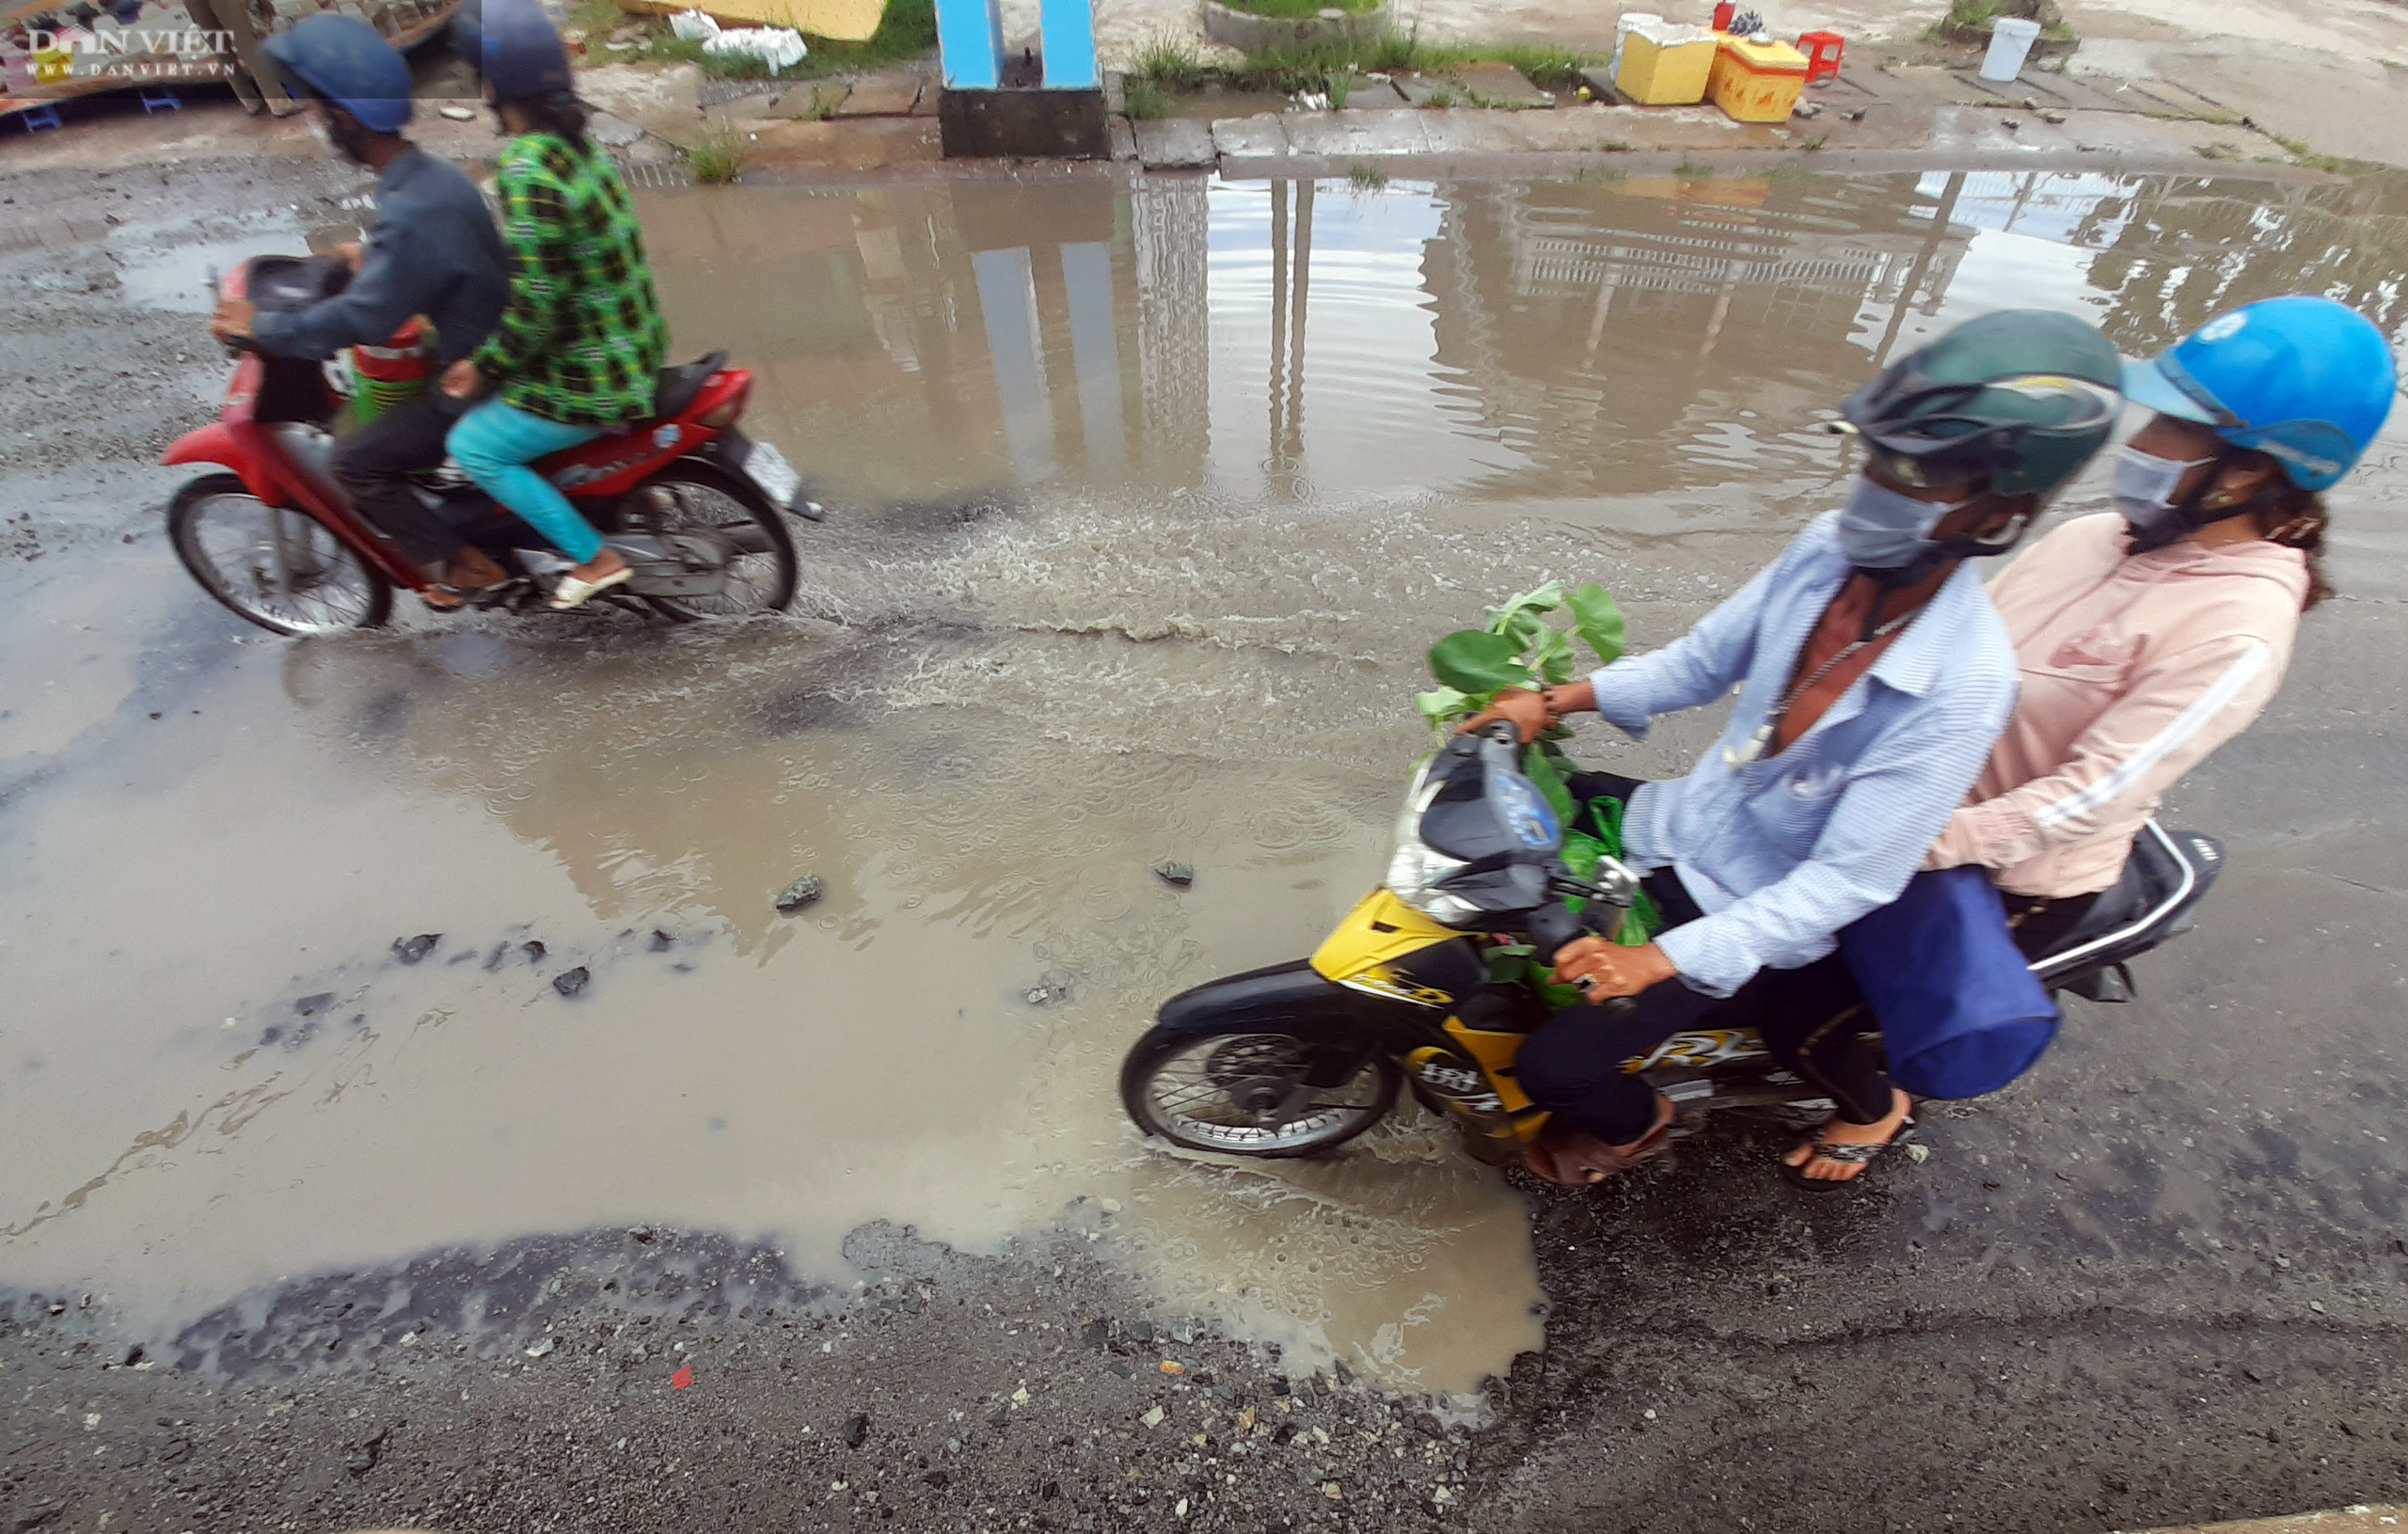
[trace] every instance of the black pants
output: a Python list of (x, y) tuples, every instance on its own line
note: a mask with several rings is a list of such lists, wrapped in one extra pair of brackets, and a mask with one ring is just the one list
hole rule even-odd
[[(1516, 1053), (1515, 1076), (1526, 1095), (1565, 1127), (1620, 1146), (1640, 1137), (1654, 1124), (1656, 1111), (1653, 1093), (1638, 1076), (1622, 1068), (1629, 1059), (1645, 1055), (1715, 1007), (1744, 1002), (1748, 988), (1728, 1002), (1703, 994), (1676, 978), (1658, 983), (1623, 1004), (1583, 1004), (1560, 1011), (1529, 1036)], [(1701, 912), (1671, 869), (1648, 875), (1643, 886), (1657, 904), (1664, 930), (1699, 918)], [(1576, 774), (1567, 785), (1581, 803), (1606, 795), (1626, 801), (1639, 781), (1603, 773)]]
[(332, 472), (359, 514), (389, 536), (410, 561), (424, 566), (447, 561), (464, 547), (464, 539), (427, 509), (405, 481), (406, 474), (440, 465), (445, 457), (445, 438), (461, 412), (459, 403), (434, 393), (404, 402), (339, 438), (333, 453)]
[[(1802, 969), (1784, 973), (1754, 1020), (1768, 1050), (1790, 1069), (1831, 1098), (1842, 1119), (1858, 1124), (1872, 1124), (1887, 1116), (1893, 1107), (1893, 1084), (1861, 1036), (1870, 1026), (1877, 1027), (1844, 958), (1837, 952)], [(2029, 959), (2048, 950), (2079, 923), (2099, 897), (2092, 894), (2055, 899), (2009, 894), (2005, 897), (2010, 929), (2020, 951)]]

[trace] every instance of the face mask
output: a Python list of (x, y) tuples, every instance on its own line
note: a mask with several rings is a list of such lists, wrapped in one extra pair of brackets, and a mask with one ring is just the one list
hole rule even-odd
[(2173, 542), (2193, 528), (2190, 516), (2172, 503), (2172, 495), (2184, 475), (2192, 468), (2215, 460), (2175, 461), (2147, 453), (2129, 446), (2119, 448), (2112, 474), (2112, 492), (2116, 507), (2131, 528), (2133, 551), (2142, 551)]
[(1919, 500), (1860, 475), (1853, 482), (1840, 514), (1837, 535), (1841, 552), (1852, 566), (1868, 571), (1895, 570), (1914, 564), (1934, 549), (1928, 535), (1935, 525), (1946, 515), (1972, 502), (1940, 503)]

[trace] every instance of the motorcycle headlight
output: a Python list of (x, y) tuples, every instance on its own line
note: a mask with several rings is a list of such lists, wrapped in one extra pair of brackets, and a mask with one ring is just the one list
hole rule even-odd
[(1434, 887), (1439, 879), (1465, 866), (1465, 861), (1437, 852), (1421, 840), (1418, 830), (1422, 815), (1440, 785), (1430, 784), (1427, 763), (1410, 790), (1395, 833), (1395, 847), (1385, 881), (1386, 888), (1409, 907), (1446, 925), (1474, 925), (1482, 913), (1479, 906), (1459, 894)]

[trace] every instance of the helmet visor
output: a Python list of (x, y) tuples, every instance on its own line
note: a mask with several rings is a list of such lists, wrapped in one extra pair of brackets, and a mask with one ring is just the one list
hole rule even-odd
[(2228, 412), (2222, 410), (2203, 389), (2194, 395), (2195, 383), (2186, 389), (2187, 375), (2179, 382), (2165, 370), (2171, 358), (2126, 360), (2122, 372), (2122, 391), (2127, 400), (2160, 414), (2214, 427), (2234, 423)]

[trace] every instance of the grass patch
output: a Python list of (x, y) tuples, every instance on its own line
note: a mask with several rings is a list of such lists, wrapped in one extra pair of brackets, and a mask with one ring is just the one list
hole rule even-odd
[(2305, 167), (2328, 173), (2347, 176), (2354, 174), (2356, 163), (2342, 157), (2326, 154), (2315, 150), (2304, 140), (2269, 134), (2271, 137), (2291, 156), (2292, 162)]
[(1287, 19), (1315, 18), (1323, 8), (1337, 8), (1352, 12), (1372, 8), (1379, 0), (1221, 0), (1232, 9), (1258, 16)]
[[(774, 76), (783, 79), (801, 79), (877, 70), (920, 59), (936, 48), (935, 0), (889, 0), (877, 31), (865, 41), (848, 41), (803, 34), (809, 53), (800, 64)], [(639, 51), (621, 53), (590, 44), (587, 57), (594, 63), (638, 59), (698, 63), (706, 74), (722, 78), (756, 79), (772, 77), (767, 62), (746, 55), (706, 55), (699, 42), (677, 39), (663, 22)], [(576, 15), (582, 18), (590, 8), (606, 7), (617, 17), (614, 0), (581, 0)], [(588, 26), (589, 39), (606, 36), (610, 26), (637, 17), (622, 17), (614, 24), (605, 23), (600, 33)]]
[(1712, 165), (1699, 162), (1684, 161), (1674, 167), (1674, 176), (1688, 180), (1711, 179), (1717, 174)]
[[(1635, 147), (1627, 141), (1610, 140), (1600, 143), (1597, 147), (1600, 152), (1624, 153), (1632, 152)], [(1623, 174), (1617, 170), (1616, 175)]]
[(1344, 110), (1350, 98), (1354, 77), (1351, 71), (1334, 73), (1329, 77), (1327, 90), (1329, 103), (1332, 110)]
[(1385, 170), (1357, 162), (1350, 166), (1348, 174), (1349, 182), (1356, 191), (1375, 191), (1386, 188), (1389, 182), (1389, 176)]
[(1150, 120), (1162, 119), (1167, 114), (1167, 91), (1149, 76), (1131, 75), (1124, 82), (1124, 103), (1127, 114), (1133, 119)]
[(2241, 156), (2238, 147), (2227, 142), (2217, 142), (2203, 146), (2196, 147), (2194, 152), (2204, 158), (2219, 161), (2238, 160)]
[(1456, 99), (1452, 90), (1445, 87), (1440, 87), (1431, 91), (1424, 103), (1425, 107), (1432, 109), (1450, 109), (1456, 104)]
[(698, 180), (707, 184), (727, 184), (737, 182), (749, 155), (749, 143), (740, 132), (731, 128), (716, 131), (706, 135), (688, 154), (688, 167)]
[[(1212, 82), (1232, 88), (1285, 95), (1306, 92), (1329, 94), (1333, 106), (1342, 105), (1346, 88), (1337, 83), (1355, 74), (1414, 72), (1435, 73), (1475, 63), (1502, 63), (1521, 71), (1542, 88), (1559, 91), (1577, 88), (1581, 71), (1600, 61), (1602, 56), (1541, 43), (1433, 44), (1408, 33), (1391, 33), (1374, 38), (1337, 40), (1305, 48), (1269, 47), (1228, 66), (1208, 63), (1193, 45), (1182, 40), (1160, 39), (1141, 51), (1129, 79), (1146, 78), (1168, 91), (1192, 90)], [(1450, 87), (1430, 104), (1454, 105), (1461, 94)]]
[(1801, 140), (1798, 147), (1802, 151), (1809, 152), (1819, 151), (1825, 148), (1829, 139), (1829, 133), (1813, 135)]
[[(1953, 0), (1947, 12), (1923, 34), (1923, 40), (1934, 43), (1988, 43), (1999, 18), (2019, 16), (2022, 11), (2013, 0)], [(2079, 43), (2079, 34), (2061, 18), (2042, 24), (2036, 41), (2070, 44)]]

